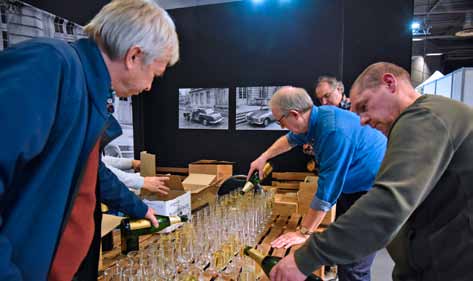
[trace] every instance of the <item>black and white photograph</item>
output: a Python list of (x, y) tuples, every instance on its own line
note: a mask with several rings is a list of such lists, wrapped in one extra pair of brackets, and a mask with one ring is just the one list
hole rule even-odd
[(183, 88), (179, 90), (179, 129), (203, 129), (228, 130), (228, 106), (229, 88)]
[(268, 105), (269, 101), (273, 95), (281, 86), (263, 86), (259, 87), (236, 87), (236, 130), (283, 130), (277, 123)]

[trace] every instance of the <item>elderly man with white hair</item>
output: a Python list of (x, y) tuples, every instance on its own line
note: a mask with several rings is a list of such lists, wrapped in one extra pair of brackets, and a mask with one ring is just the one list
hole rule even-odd
[(84, 29), (89, 37), (72, 43), (51, 39), (34, 39), (12, 46), (0, 53), (0, 99), (0, 130), (9, 134), (0, 140), (2, 148), (0, 152), (0, 280), (96, 280), (101, 221), (100, 206), (101, 201), (116, 209), (128, 209), (134, 217), (146, 217), (156, 223), (153, 212), (126, 188), (100, 161), (100, 150), (111, 140), (121, 134), (118, 123), (111, 114), (114, 95), (121, 97), (129, 97), (150, 89), (154, 78), (163, 75), (167, 67), (174, 64), (179, 58), (178, 39), (174, 24), (168, 14), (153, 1), (145, 0), (115, 0), (103, 7)]

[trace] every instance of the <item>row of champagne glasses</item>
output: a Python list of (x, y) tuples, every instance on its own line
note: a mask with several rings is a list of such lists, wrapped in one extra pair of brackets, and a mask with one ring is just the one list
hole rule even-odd
[(254, 265), (253, 261), (237, 254), (244, 245), (256, 245), (271, 215), (273, 192), (261, 192), (242, 195), (236, 191), (220, 197), (208, 206), (194, 213), (190, 222), (184, 223), (182, 227), (171, 233), (164, 233), (152, 236), (148, 246), (138, 251), (131, 252), (124, 256), (104, 272), (104, 280), (132, 281), (165, 280), (176, 280), (193, 281), (201, 280), (206, 276), (212, 275), (218, 280), (238, 280), (239, 275), (241, 280), (255, 280)]

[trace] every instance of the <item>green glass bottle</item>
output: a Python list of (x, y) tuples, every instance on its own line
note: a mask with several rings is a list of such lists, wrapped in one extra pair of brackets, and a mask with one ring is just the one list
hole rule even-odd
[[(254, 260), (261, 266), (263, 270), (269, 278), (270, 273), (272, 269), (282, 258), (280, 257), (270, 256), (266, 256), (254, 248), (247, 245), (244, 249), (244, 254), (248, 256)], [(321, 281), (323, 280), (319, 277), (313, 274), (311, 274), (304, 280), (307, 281)]]
[(258, 170), (254, 171), (254, 172), (250, 177), (248, 181), (245, 184), (240, 194), (244, 194), (251, 190), (252, 190), (256, 187), (254, 186), (259, 186), (260, 182), (264, 179), (272, 172), (273, 168), (270, 162), (267, 162), (263, 168), (263, 178), (260, 179)]
[(128, 219), (130, 218), (123, 219), (120, 226), (121, 234), (121, 250), (124, 255), (131, 251), (135, 251), (139, 249), (139, 236), (142, 235), (151, 234), (160, 231), (169, 226), (175, 224), (182, 222), (186, 222), (188, 220), (187, 216), (167, 216), (155, 215), (159, 223), (159, 227), (154, 227), (149, 220), (145, 219), (133, 220)]

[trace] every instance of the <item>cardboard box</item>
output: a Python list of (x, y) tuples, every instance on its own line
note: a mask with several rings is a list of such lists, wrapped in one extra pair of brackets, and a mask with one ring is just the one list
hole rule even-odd
[[(317, 188), (318, 176), (308, 176), (304, 181), (299, 184), (298, 199), (299, 206), (299, 210), (302, 215), (306, 214), (309, 208), (313, 198), (316, 194)], [(336, 212), (336, 205), (334, 205), (324, 218), (321, 223), (321, 225), (328, 225), (335, 220)]]
[(191, 204), (192, 210), (199, 209), (207, 204), (216, 200), (218, 189), (218, 184), (216, 180), (216, 176), (207, 174), (190, 174), (182, 183), (182, 188), (187, 191), (191, 191)]
[[(140, 196), (143, 200), (143, 202), (153, 209), (156, 214), (165, 216), (186, 215), (190, 218), (191, 212), (191, 193), (184, 190), (181, 183), (179, 176), (168, 175), (170, 179), (167, 183), (167, 186), (171, 189), (166, 196), (158, 193), (151, 192), (147, 190), (142, 189)], [(172, 231), (181, 225), (178, 224), (167, 228), (160, 232), (166, 233)]]
[[(101, 235), (102, 238), (118, 226), (123, 218), (124, 217), (115, 216), (106, 214), (102, 214)], [(103, 270), (103, 262), (102, 249), (100, 249), (99, 266), (99, 271)]]
[(140, 159), (141, 163), (140, 168), (140, 175), (144, 177), (151, 176), (155, 176), (156, 174), (156, 156), (153, 154), (148, 153), (145, 151), (141, 151), (140, 154)]
[(221, 182), (233, 175), (233, 162), (213, 160), (199, 160), (189, 164), (188, 169), (189, 174), (203, 174), (216, 175), (216, 180)]
[(273, 214), (278, 214), (280, 215), (289, 216), (295, 213), (299, 213), (298, 202), (297, 193), (276, 193), (275, 196), (274, 201)]
[(189, 191), (192, 193), (198, 193), (211, 185), (215, 181), (216, 177), (217, 176), (209, 174), (205, 174), (191, 173), (182, 183), (182, 187), (183, 185), (184, 190)]
[(143, 202), (153, 209), (156, 214), (166, 216), (185, 215), (189, 216), (191, 212), (191, 196), (190, 192), (183, 191), (177, 190), (170, 190), (168, 194), (164, 196), (163, 195), (155, 196), (146, 196)]

